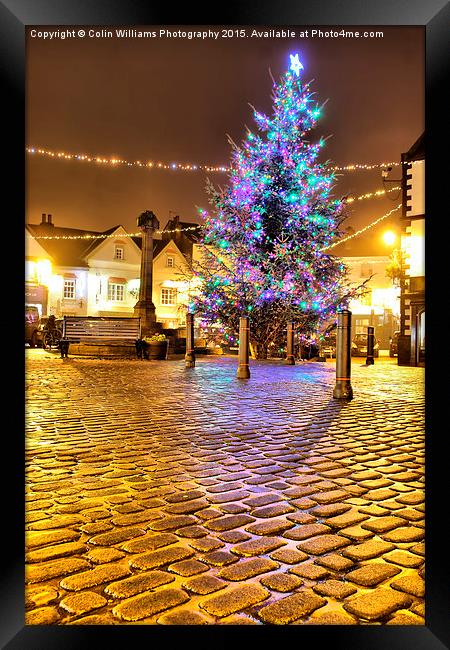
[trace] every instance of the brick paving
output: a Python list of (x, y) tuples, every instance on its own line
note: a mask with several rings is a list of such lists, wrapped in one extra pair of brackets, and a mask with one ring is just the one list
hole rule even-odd
[(159, 362), (74, 358), (62, 360), (55, 354), (38, 349), (26, 351), (26, 624), (36, 625), (98, 625), (157, 624), (165, 625), (266, 624), (424, 625), (424, 369), (398, 367), (395, 361), (380, 359), (366, 368), (363, 358), (352, 364), (353, 402), (333, 400), (334, 362), (285, 365), (277, 361), (251, 362), (251, 379), (242, 382), (235, 377), (237, 358), (199, 357), (195, 369), (185, 369), (183, 358)]

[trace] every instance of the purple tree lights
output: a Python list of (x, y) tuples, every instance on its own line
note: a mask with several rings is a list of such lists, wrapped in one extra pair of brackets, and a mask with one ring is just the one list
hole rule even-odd
[(317, 162), (325, 141), (310, 142), (306, 135), (316, 127), (321, 112), (308, 83), (304, 83), (300, 71), (303, 67), (298, 58), (291, 55), (291, 67), (273, 87), (273, 113), (270, 117), (252, 109), (258, 132), (249, 131), (240, 147), (231, 141), (232, 149), (229, 178), (226, 188), (215, 188), (209, 180), (206, 187), (212, 211), (199, 210), (204, 219), (203, 250), (202, 260), (193, 269), (199, 283), (199, 292), (193, 299), (195, 312), (200, 316), (205, 326), (222, 329), (224, 338), (236, 336), (241, 316), (250, 316), (250, 341), (257, 358), (265, 358), (269, 346), (284, 340), (287, 321), (296, 321), (301, 332), (312, 332), (334, 317), (338, 307), (347, 302), (358, 290), (350, 288), (346, 279), (346, 268), (340, 259), (326, 253), (327, 247), (341, 236), (340, 226), (345, 217), (343, 213), (344, 201), (331, 196), (336, 176), (329, 169), (329, 162)]

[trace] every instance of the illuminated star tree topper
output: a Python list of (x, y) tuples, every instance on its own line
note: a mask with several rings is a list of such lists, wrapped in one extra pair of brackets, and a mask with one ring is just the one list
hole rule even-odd
[(291, 64), (290, 69), (294, 71), (297, 76), (299, 76), (299, 71), (304, 68), (302, 64), (299, 60), (299, 56), (297, 53), (294, 55), (290, 54), (290, 58)]

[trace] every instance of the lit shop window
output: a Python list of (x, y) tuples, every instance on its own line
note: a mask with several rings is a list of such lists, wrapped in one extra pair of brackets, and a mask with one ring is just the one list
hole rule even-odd
[(124, 301), (125, 293), (125, 284), (109, 283), (108, 286), (108, 300), (110, 301), (119, 302)]
[(161, 291), (161, 304), (164, 305), (176, 305), (177, 291), (176, 289), (170, 288), (163, 288)]
[(64, 279), (63, 294), (63, 298), (66, 299), (75, 299), (76, 293), (76, 288), (75, 279)]

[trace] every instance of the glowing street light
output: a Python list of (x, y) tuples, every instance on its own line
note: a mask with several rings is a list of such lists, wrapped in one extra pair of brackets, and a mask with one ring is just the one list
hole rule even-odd
[(391, 246), (395, 244), (397, 238), (396, 234), (392, 231), (386, 231), (383, 235), (383, 240), (386, 245)]

